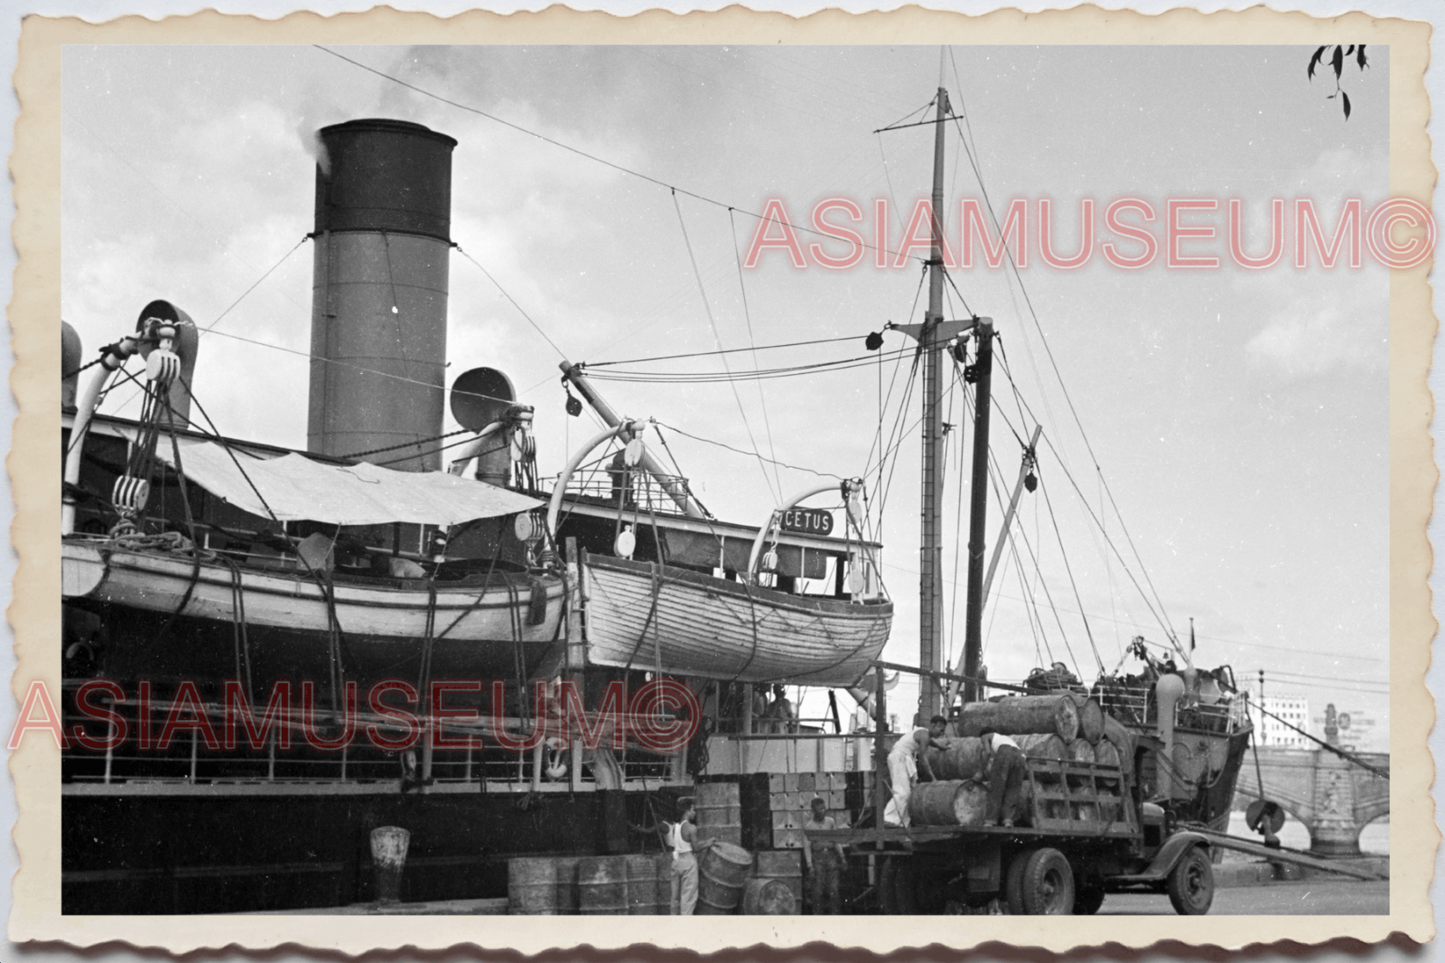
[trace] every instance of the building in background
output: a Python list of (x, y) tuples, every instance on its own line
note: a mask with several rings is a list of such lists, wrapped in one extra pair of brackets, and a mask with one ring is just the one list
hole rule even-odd
[[(1308, 698), (1295, 695), (1274, 695), (1266, 694), (1263, 703), (1264, 713), (1256, 720), (1257, 726), (1258, 745), (1263, 746), (1303, 749), (1315, 749), (1318, 745), (1290, 725), (1318, 736), (1311, 728)], [(1256, 706), (1260, 705), (1259, 691), (1251, 691), (1250, 702)]]

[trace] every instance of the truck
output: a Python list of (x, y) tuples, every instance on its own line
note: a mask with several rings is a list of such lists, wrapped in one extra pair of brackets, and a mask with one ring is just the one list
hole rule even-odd
[[(1096, 914), (1109, 893), (1140, 892), (1165, 894), (1180, 915), (1208, 914), (1214, 895), (1211, 838), (1173, 816), (1172, 808), (1143, 798), (1139, 781), (1131, 777), (1143, 763), (1152, 767), (1157, 746), (1141, 738), (1135, 765), (1127, 775), (1121, 766), (1051, 758), (1028, 758), (1024, 786), (1027, 815), (1020, 825), (916, 825), (906, 828), (872, 825), (867, 815), (853, 828), (810, 833), (813, 838), (843, 844), (852, 868), (866, 873), (876, 896), (876, 910), (886, 914), (986, 913), (997, 912), (1026, 915)], [(872, 812), (882, 812), (882, 779), (877, 780)]]

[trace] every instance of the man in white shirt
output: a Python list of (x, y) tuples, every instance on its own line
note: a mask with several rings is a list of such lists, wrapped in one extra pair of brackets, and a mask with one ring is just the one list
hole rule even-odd
[(698, 896), (699, 876), (698, 864), (694, 853), (712, 846), (715, 841), (698, 838), (695, 825), (696, 813), (695, 800), (691, 797), (684, 797), (678, 800), (679, 821), (669, 825), (669, 844), (673, 851), (672, 867), (673, 871), (672, 893), (679, 906), (679, 915), (693, 915)]
[(917, 728), (910, 734), (899, 739), (888, 755), (888, 768), (893, 796), (884, 811), (884, 826), (906, 827), (910, 825), (908, 806), (913, 786), (917, 779), (920, 765), (930, 781), (935, 778), (924, 751), (930, 746), (941, 749), (947, 748), (935, 741), (942, 736), (947, 726), (947, 718), (936, 714), (930, 721), (928, 728)]

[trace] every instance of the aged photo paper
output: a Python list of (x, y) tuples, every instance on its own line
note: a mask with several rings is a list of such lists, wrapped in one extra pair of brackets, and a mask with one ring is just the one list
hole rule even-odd
[(1148, 16), (1083, 6), (1063, 13), (711, 14), (317, 15), (25, 20), (16, 75), (13, 450), (17, 726), (9, 742), (19, 813), (9, 938), (89, 946), (370, 949), (803, 946), (1186, 946), (1434, 938), (1430, 658), (1431, 354), (1435, 334), (1426, 23), (1353, 14), (1328, 20), (1264, 10)]

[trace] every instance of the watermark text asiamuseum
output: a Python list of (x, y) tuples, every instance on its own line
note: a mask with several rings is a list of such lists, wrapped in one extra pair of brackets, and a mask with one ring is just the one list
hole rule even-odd
[[(1028, 267), (1034, 262), (1056, 270), (1078, 270), (1097, 260), (1119, 270), (1138, 271), (1158, 264), (1170, 270), (1216, 270), (1228, 266), (1251, 272), (1288, 267), (1361, 268), (1368, 258), (1388, 268), (1403, 270), (1419, 265), (1433, 253), (1437, 230), (1430, 209), (1410, 198), (1388, 198), (1368, 206), (1360, 197), (1325, 206), (1308, 197), (1274, 198), (1266, 204), (1246, 205), (1242, 199), (1193, 196), (1153, 200), (1139, 196), (1120, 196), (1101, 202), (1087, 196), (1067, 206), (1047, 197), (1015, 198), (996, 210), (978, 197), (962, 197), (944, 216), (941, 257), (948, 269)], [(931, 257), (933, 214), (930, 199), (918, 198), (905, 218), (885, 197), (865, 203), (839, 195), (820, 199), (808, 210), (790, 207), (783, 198), (768, 198), (743, 259), (750, 270), (777, 259), (799, 269), (847, 270), (867, 266), (882, 270), (905, 270)], [(1269, 240), (1247, 245), (1245, 237), (1263, 237), (1267, 225)], [(1067, 233), (1070, 250), (1058, 239)]]

